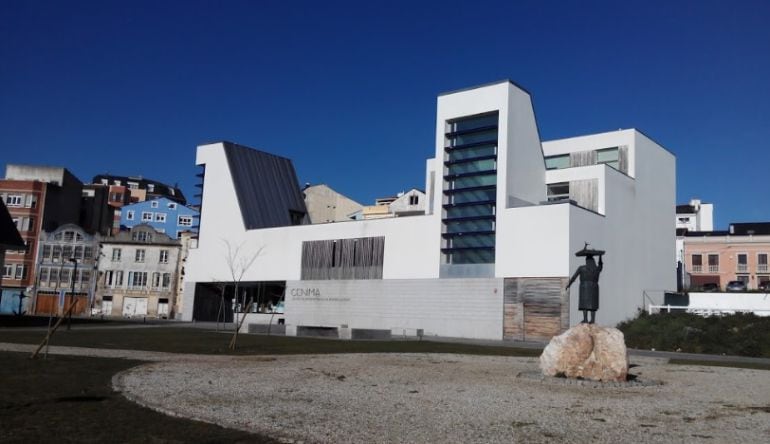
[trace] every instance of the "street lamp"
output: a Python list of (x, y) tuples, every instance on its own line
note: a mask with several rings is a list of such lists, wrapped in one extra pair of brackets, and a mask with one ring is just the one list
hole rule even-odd
[(68, 319), (67, 330), (70, 331), (71, 327), (72, 312), (74, 308), (76, 299), (75, 298), (75, 282), (77, 271), (78, 264), (77, 261), (73, 256), (68, 260), (74, 264), (74, 270), (71, 279), (71, 302), (70, 300), (71, 309), (69, 310)]

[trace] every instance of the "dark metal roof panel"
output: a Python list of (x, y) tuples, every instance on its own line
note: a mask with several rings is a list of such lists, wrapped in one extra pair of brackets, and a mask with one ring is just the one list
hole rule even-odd
[(300, 214), (303, 224), (309, 223), (307, 212), (293, 165), (289, 159), (229, 142), (223, 142), (230, 172), (233, 181), (245, 228), (246, 230), (293, 225), (290, 210)]
[(0, 202), (0, 248), (13, 249), (18, 247), (20, 248), (25, 246), (24, 242), (19, 233), (4, 203), (5, 202)]

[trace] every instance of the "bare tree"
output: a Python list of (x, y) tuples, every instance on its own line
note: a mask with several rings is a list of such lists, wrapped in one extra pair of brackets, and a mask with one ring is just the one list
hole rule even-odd
[[(252, 254), (247, 254), (242, 251), (244, 246), (243, 242), (235, 246), (228, 241), (223, 239), (226, 249), (225, 259), (234, 285), (234, 295), (236, 306), (238, 305), (239, 287), (244, 275), (253, 265), (257, 258), (261, 253), (264, 247), (260, 247)], [(242, 319), (238, 323), (237, 312), (234, 313), (235, 329), (233, 336), (230, 342), (229, 348), (235, 350), (239, 330), (253, 301), (250, 301), (243, 313)], [(241, 305), (245, 304), (245, 294)]]

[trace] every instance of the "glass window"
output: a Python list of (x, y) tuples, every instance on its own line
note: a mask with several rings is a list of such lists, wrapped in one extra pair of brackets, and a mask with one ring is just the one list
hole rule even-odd
[(469, 232), (488, 231), (494, 231), (494, 220), (484, 219), (478, 220), (446, 222), (446, 232), (451, 233)]
[(485, 171), (495, 171), (496, 167), (496, 163), (495, 159), (486, 159), (482, 160), (479, 160), (449, 165), (447, 173), (449, 175), (453, 175)]
[(164, 223), (166, 222), (166, 213), (155, 213), (155, 222), (159, 222)]
[(159, 263), (168, 263), (168, 250), (162, 249), (164, 250), (160, 250), (159, 257)]
[(547, 197), (549, 202), (553, 202), (565, 200), (569, 200), (569, 182), (560, 182), (562, 183), (549, 184), (547, 187)]
[(59, 278), (62, 285), (69, 283), (71, 270), (69, 269), (62, 269), (60, 272)]
[(135, 262), (144, 262), (145, 258), (145, 250), (143, 249), (137, 249), (135, 253)]
[(186, 215), (182, 215), (178, 216), (178, 221), (177, 225), (182, 226), (192, 226), (192, 216)]
[(89, 246), (85, 246), (87, 247), (84, 247), (84, 259), (91, 259), (93, 256), (93, 248)]
[(759, 253), (757, 256), (757, 271), (760, 272), (767, 272), (768, 270), (768, 254), (766, 253)]
[(495, 214), (495, 206), (492, 204), (486, 204), (484, 205), (458, 206), (449, 208), (446, 211), (446, 218), (472, 217), (477, 216), (490, 216)]
[(128, 210), (126, 214), (126, 219), (129, 220), (133, 221), (134, 219), (135, 214), (134, 210)]
[(453, 179), (448, 182), (449, 189), (460, 189), (484, 186), (496, 185), (497, 181), (496, 173), (476, 176), (464, 177)]
[(485, 131), (456, 135), (449, 139), (450, 146), (454, 146), (487, 142), (496, 142), (499, 130), (495, 129)]
[(494, 250), (488, 249), (480, 249), (478, 250), (464, 250), (452, 252), (448, 254), (448, 262), (454, 264), (466, 264), (489, 263), (494, 263)]
[(153, 219), (153, 213), (151, 212), (142, 212), (142, 221), (145, 222), (151, 222)]
[(737, 254), (737, 271), (740, 272), (744, 272), (748, 271), (748, 258), (747, 254), (746, 254), (741, 253)]
[(169, 273), (163, 273), (162, 282), (162, 286), (163, 288), (167, 288), (170, 286), (171, 278), (171, 274)]
[(66, 242), (72, 242), (74, 239), (74, 235), (76, 234), (72, 231), (65, 231), (64, 234), (63, 240)]
[(62, 247), (62, 256), (63, 260), (67, 260), (73, 257), (73, 247), (70, 245), (66, 245)]
[(549, 170), (568, 168), (570, 165), (570, 157), (569, 154), (562, 155), (545, 157), (545, 161), (546, 169)]
[(708, 264), (709, 268), (708, 271), (711, 272), (718, 272), (719, 270), (719, 255), (717, 254), (709, 254), (708, 257)]
[(83, 247), (81, 246), (75, 246), (74, 249), (74, 258), (82, 260), (83, 258)]
[(161, 275), (159, 272), (154, 272), (152, 275), (152, 284), (151, 284), (153, 288), (158, 288), (160, 287), (160, 283)]
[(169, 210), (176, 210), (177, 206), (177, 204), (175, 203), (168, 203), (167, 207), (168, 207)]
[(42, 255), (44, 259), (50, 259), (52, 253), (52, 249), (51, 245), (43, 245), (42, 251)]
[(460, 236), (453, 236), (449, 238), (448, 247), (452, 248), (487, 247), (495, 247), (495, 234), (465, 234)]
[(496, 190), (492, 189), (486, 189), (484, 190), (479, 190), (463, 191), (450, 194), (448, 203), (452, 204), (467, 203), (471, 202), (496, 201)]
[(498, 113), (493, 113), (470, 117), (468, 117), (449, 123), (449, 132), (465, 131), (479, 128), (498, 125)]
[(6, 198), (5, 202), (6, 206), (11, 207), (18, 207), (23, 205), (23, 195), (7, 195)]
[(151, 204), (151, 208), (158, 208), (159, 204), (158, 206), (158, 201), (156, 200), (157, 201), (152, 201)]
[(121, 260), (121, 249), (119, 248), (113, 248), (112, 253), (112, 260), (113, 262), (117, 262)]
[(615, 148), (604, 149), (596, 151), (597, 155), (597, 164), (606, 164), (616, 169), (620, 168), (619, 167), (619, 151), (617, 147), (613, 147)]
[(451, 162), (479, 157), (491, 156), (496, 155), (497, 150), (496, 142), (491, 144), (461, 149), (453, 149), (448, 152), (448, 160)]
[(48, 282), (49, 268), (45, 267), (41, 267), (40, 272), (39, 278), (41, 283), (44, 282)]

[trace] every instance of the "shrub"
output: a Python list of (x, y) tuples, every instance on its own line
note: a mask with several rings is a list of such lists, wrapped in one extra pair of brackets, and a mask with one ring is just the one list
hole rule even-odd
[(698, 353), (735, 355), (759, 357), (770, 357), (770, 317), (760, 317), (750, 313), (706, 317), (685, 313), (663, 313), (650, 315), (641, 311), (637, 318), (619, 323), (618, 328), (624, 333), (627, 346), (631, 348)]

